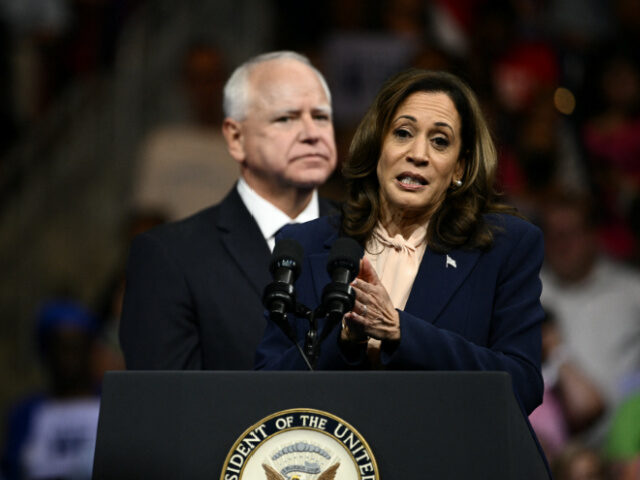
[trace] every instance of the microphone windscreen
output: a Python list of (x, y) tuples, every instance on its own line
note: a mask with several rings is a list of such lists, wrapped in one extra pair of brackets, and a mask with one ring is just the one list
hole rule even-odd
[(327, 263), (327, 269), (330, 274), (334, 271), (333, 270), (339, 267), (348, 269), (352, 273), (353, 277), (358, 276), (360, 259), (364, 253), (362, 247), (353, 239), (349, 237), (339, 237), (333, 245), (330, 251)]
[(276, 242), (272, 255), (270, 266), (270, 272), (273, 274), (277, 268), (283, 267), (291, 269), (294, 273), (295, 278), (300, 273), (303, 256), (303, 248), (297, 241), (285, 238)]

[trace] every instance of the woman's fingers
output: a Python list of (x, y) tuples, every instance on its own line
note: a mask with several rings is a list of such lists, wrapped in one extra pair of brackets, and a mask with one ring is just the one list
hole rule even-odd
[(400, 338), (399, 315), (395, 308), (391, 311), (382, 311), (375, 305), (365, 305), (358, 302), (353, 310), (345, 315), (345, 319), (356, 328), (362, 331), (369, 336), (378, 339), (398, 340)]
[(367, 335), (377, 339), (391, 339), (396, 340), (400, 338), (399, 317), (387, 291), (380, 281), (375, 270), (367, 258), (363, 257), (361, 261), (359, 276), (351, 283), (356, 295), (353, 309), (345, 315), (345, 319), (361, 330)]
[(358, 275), (356, 281), (359, 279), (367, 283), (374, 285), (380, 284), (378, 276), (375, 270), (369, 260), (365, 257), (363, 257), (360, 264), (360, 270)]

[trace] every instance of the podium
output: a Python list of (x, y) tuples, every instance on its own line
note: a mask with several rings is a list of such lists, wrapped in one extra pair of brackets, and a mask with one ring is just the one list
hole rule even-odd
[[(290, 409), (311, 409), (326, 412), (348, 423), (365, 439), (377, 463), (378, 478), (389, 480), (408, 478), (433, 479), (501, 479), (538, 480), (550, 478), (541, 450), (513, 395), (510, 376), (503, 372), (391, 372), (387, 371), (357, 372), (186, 372), (108, 372), (104, 379), (93, 473), (94, 480), (161, 479), (220, 479), (223, 468), (239, 438), (261, 420)], [(272, 478), (262, 474), (258, 478)]]

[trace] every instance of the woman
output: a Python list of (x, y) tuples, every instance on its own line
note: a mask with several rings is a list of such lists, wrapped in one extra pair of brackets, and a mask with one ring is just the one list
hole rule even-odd
[[(540, 325), (544, 315), (539, 300), (541, 285), (538, 274), (544, 254), (540, 230), (518, 217), (512, 208), (498, 203), (492, 189), (496, 167), (496, 151), (474, 94), (465, 83), (449, 73), (411, 70), (393, 77), (384, 85), (357, 130), (343, 172), (349, 188), (341, 219), (323, 219), (287, 228), (281, 236), (297, 240), (304, 248), (306, 258), (296, 285), (297, 300), (313, 309), (319, 303), (323, 287), (330, 281), (325, 265), (330, 247), (340, 234), (354, 238), (365, 248), (360, 271), (352, 285), (356, 293), (355, 305), (322, 343), (317, 369), (366, 368), (444, 370), (500, 370), (510, 372), (516, 394), (528, 414), (541, 402), (543, 387), (540, 371)], [(276, 369), (306, 368), (298, 351), (277, 327), (270, 323), (257, 353), (257, 368)], [(298, 318), (296, 326), (300, 337), (308, 327), (308, 321)]]

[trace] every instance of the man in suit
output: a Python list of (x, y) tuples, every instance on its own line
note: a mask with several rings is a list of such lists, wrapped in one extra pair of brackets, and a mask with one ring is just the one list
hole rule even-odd
[(222, 128), (229, 152), (240, 168), (240, 179), (222, 202), (181, 221), (164, 225), (138, 236), (132, 244), (127, 273), (127, 283), (120, 329), (120, 338), (128, 369), (249, 369), (253, 367), (254, 354), (266, 324), (261, 298), (264, 287), (270, 282), (269, 263), (277, 231), (288, 223), (304, 222), (330, 212), (330, 204), (318, 198), (316, 188), (326, 181), (336, 166), (336, 151), (331, 113), (330, 92), (321, 74), (302, 56), (293, 52), (273, 52), (250, 59), (234, 71), (224, 88), (225, 119)]

